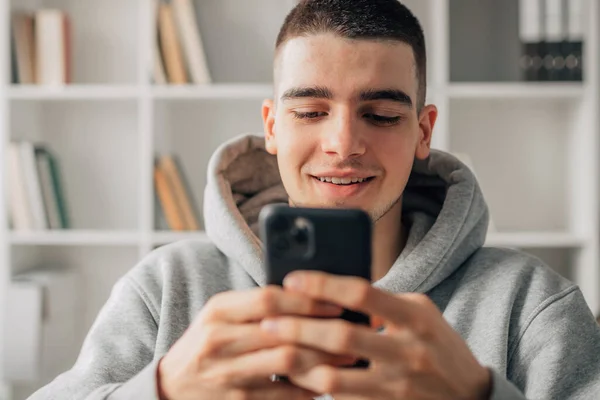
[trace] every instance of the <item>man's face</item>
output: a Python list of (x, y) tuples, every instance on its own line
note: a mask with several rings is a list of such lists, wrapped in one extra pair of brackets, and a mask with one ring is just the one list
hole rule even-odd
[(415, 156), (422, 160), (428, 156), (432, 129), (437, 113), (435, 107), (427, 106), (417, 115), (417, 83), (413, 51), (410, 46), (400, 42), (381, 42), (343, 39), (330, 33), (291, 39), (281, 48), (276, 63), (276, 103), (267, 99), (262, 106), (267, 150), (277, 156), (281, 176), (292, 205), (312, 207), (354, 207), (364, 209), (376, 221), (397, 205), (408, 180)]

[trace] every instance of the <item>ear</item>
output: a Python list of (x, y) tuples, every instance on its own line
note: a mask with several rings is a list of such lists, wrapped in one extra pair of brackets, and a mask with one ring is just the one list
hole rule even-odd
[(263, 100), (262, 109), (262, 114), (264, 130), (265, 138), (265, 145), (267, 152), (276, 156), (277, 150), (275, 134), (275, 109), (273, 100), (269, 99)]
[(415, 155), (416, 158), (421, 160), (425, 159), (429, 156), (430, 152), (433, 129), (437, 118), (438, 112), (436, 105), (427, 105), (423, 107), (419, 116), (419, 140), (417, 144)]

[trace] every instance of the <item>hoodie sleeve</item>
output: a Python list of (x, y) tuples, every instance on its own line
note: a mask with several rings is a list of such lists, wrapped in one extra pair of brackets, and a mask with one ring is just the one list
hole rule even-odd
[(28, 400), (57, 400), (61, 399), (110, 400), (141, 399), (159, 400), (156, 391), (156, 368), (158, 360), (153, 359), (157, 333), (157, 314), (150, 302), (146, 301), (143, 292), (132, 278), (125, 276), (113, 288), (110, 296), (98, 315), (85, 340), (77, 360), (72, 369), (60, 375), (32, 395)]
[(507, 375), (510, 382), (495, 371), (493, 375), (494, 386), (491, 400), (528, 399), (586, 400), (600, 397), (600, 329), (587, 305), (581, 292), (577, 287), (571, 287), (553, 296), (545, 301), (537, 308), (509, 353), (509, 361)]

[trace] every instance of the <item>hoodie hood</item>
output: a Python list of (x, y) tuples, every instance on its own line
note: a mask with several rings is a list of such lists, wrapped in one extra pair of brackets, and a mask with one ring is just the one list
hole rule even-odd
[[(488, 227), (489, 213), (481, 191), (472, 172), (453, 155), (434, 149), (426, 160), (416, 160), (403, 195), (403, 219), (409, 231), (406, 246), (388, 273), (373, 285), (391, 292), (427, 292), (444, 280), (463, 264), (470, 256), (484, 244)], [(276, 158), (265, 150), (264, 138), (249, 133), (226, 142), (217, 149), (210, 160), (204, 199), (204, 214), (205, 228), (209, 237), (222, 253), (245, 269), (259, 286), (266, 285), (266, 272), (264, 268), (261, 243), (257, 235), (257, 220), (261, 207), (271, 203), (287, 203), (288, 199), (280, 177)]]

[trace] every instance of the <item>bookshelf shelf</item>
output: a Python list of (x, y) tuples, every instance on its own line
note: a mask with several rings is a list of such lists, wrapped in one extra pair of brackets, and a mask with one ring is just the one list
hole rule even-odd
[(170, 86), (171, 85), (154, 86), (152, 90), (152, 96), (157, 99), (175, 99), (179, 100), (184, 99), (240, 99), (261, 100), (272, 96), (273, 88), (271, 84), (222, 84), (200, 85)]
[(14, 231), (10, 232), (10, 242), (14, 245), (67, 245), (71, 246), (102, 245), (117, 245), (134, 246), (139, 243), (140, 236), (138, 232), (134, 231), (113, 231), (91, 230), (58, 230), (56, 231), (18, 232)]
[(61, 87), (44, 87), (33, 85), (12, 85), (8, 90), (8, 98), (15, 100), (129, 100), (136, 99), (141, 91), (135, 85), (69, 85)]
[(452, 83), (448, 85), (447, 93), (450, 99), (547, 99), (563, 99), (567, 100), (576, 99), (580, 99), (584, 96), (585, 86), (581, 83), (564, 82), (558, 83), (559, 82), (548, 83), (528, 82), (526, 83)]
[(497, 233), (489, 233), (486, 242), (486, 246), (497, 247), (532, 248), (578, 248), (584, 246), (586, 242), (585, 238), (577, 235), (566, 232), (501, 232)]

